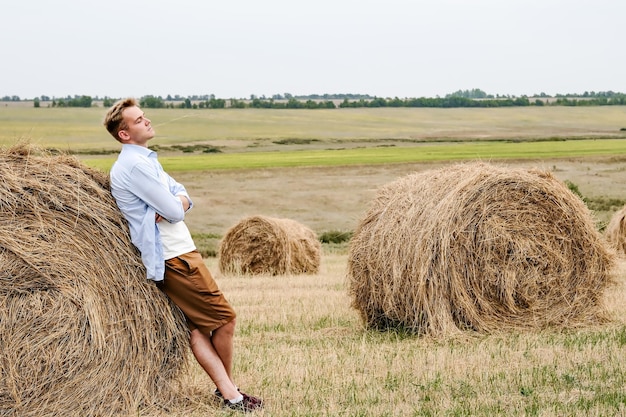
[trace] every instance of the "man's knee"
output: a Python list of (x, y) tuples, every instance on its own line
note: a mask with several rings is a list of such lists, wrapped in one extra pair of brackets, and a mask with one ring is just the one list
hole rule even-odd
[(232, 320), (227, 323), (223, 326), (221, 327), (224, 327), (229, 330), (233, 332), (234, 332), (236, 325), (236, 318), (233, 318)]
[(213, 332), (214, 334), (216, 333), (234, 335), (236, 324), (236, 318), (235, 318), (220, 327)]
[(189, 339), (192, 349), (197, 346), (206, 344), (209, 342), (209, 338), (200, 331), (199, 329), (195, 328), (190, 333), (190, 339)]

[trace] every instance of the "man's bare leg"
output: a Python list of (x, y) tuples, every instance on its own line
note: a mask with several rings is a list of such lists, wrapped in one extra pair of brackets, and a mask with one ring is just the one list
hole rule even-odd
[(233, 341), (236, 324), (236, 319), (233, 319), (232, 321), (213, 331), (210, 339), (213, 346), (221, 360), (228, 376), (233, 384), (235, 383), (232, 377), (233, 349)]
[(212, 343), (210, 338), (197, 329), (191, 330), (190, 343), (192, 351), (197, 361), (209, 376), (222, 394), (225, 399), (233, 399), (237, 398), (241, 395), (231, 380), (229, 375), (221, 359)]

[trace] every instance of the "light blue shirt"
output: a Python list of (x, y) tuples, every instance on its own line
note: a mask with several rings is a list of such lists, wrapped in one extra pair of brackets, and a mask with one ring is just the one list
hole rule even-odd
[[(191, 207), (192, 203), (183, 185), (178, 183), (164, 171), (157, 158), (157, 153), (143, 146), (124, 144), (117, 160), (110, 170), (111, 191), (120, 210), (128, 222), (132, 243), (139, 249), (143, 263), (146, 269), (148, 279), (159, 281), (163, 280), (165, 267), (164, 252), (158, 228), (155, 219), (156, 213), (160, 214), (163, 218), (171, 223), (179, 222), (184, 220), (185, 214), (182, 203), (177, 196), (182, 195), (188, 198)], [(161, 181), (164, 175), (167, 181)]]

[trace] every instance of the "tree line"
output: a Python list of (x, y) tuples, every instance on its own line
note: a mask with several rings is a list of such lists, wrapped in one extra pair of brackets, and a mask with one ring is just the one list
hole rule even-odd
[[(605, 92), (586, 92), (581, 94), (556, 95), (554, 98), (543, 93), (532, 97), (498, 96), (489, 95), (479, 89), (460, 90), (442, 97), (398, 98), (385, 98), (367, 95), (351, 94), (296, 96), (287, 93), (270, 97), (250, 95), (250, 99), (225, 99), (217, 98), (213, 95), (182, 97), (168, 95), (165, 99), (160, 96), (147, 95), (139, 99), (140, 105), (146, 108), (222, 109), (227, 108), (288, 109), (316, 109), (402, 107), (454, 108), (465, 107), (485, 108), (490, 107), (551, 106), (591, 106), (626, 105), (626, 94), (609, 91)], [(83, 95), (63, 98), (51, 98), (47, 96), (36, 97), (33, 101), (35, 107), (41, 107), (43, 103), (48, 107), (93, 107), (95, 101), (102, 101), (103, 107), (109, 107), (118, 99), (107, 97), (101, 99)], [(23, 101), (17, 96), (4, 96), (0, 101)]]
[(454, 108), (467, 107), (479, 108), (502, 107), (541, 106), (589, 106), (626, 105), (626, 94), (616, 93), (611, 95), (587, 96), (578, 98), (566, 97), (559, 97), (552, 101), (536, 97), (532, 102), (527, 96), (520, 97), (472, 98), (462, 95), (451, 94), (445, 97), (427, 98), (411, 98), (401, 99), (397, 97), (392, 99), (377, 97), (365, 99), (352, 100), (345, 98), (337, 104), (332, 100), (300, 100), (293, 97), (286, 100), (279, 100), (255, 97), (250, 100), (230, 99), (227, 105), (226, 100), (213, 98), (194, 102), (187, 98), (180, 103), (166, 102), (161, 97), (148, 96), (140, 99), (140, 106), (148, 108), (205, 108), (218, 109), (227, 108), (292, 109), (316, 109), (359, 108), (402, 107)]
[(92, 97), (83, 95), (84, 96), (67, 97), (69, 98), (63, 99), (64, 98), (50, 100), (48, 97), (44, 96), (33, 99), (33, 103), (34, 107), (40, 107), (42, 101), (49, 102), (51, 107), (92, 107), (93, 103)]

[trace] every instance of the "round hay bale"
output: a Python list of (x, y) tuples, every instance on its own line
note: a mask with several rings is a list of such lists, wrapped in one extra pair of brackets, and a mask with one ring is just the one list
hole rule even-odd
[(398, 327), (414, 333), (436, 336), (452, 335), (465, 330), (484, 332), (518, 329), (535, 329), (553, 326), (568, 327), (602, 322), (609, 318), (603, 306), (603, 292), (612, 281), (613, 254), (603, 242), (589, 211), (582, 201), (549, 173), (536, 170), (511, 169), (483, 163), (467, 163), (409, 175), (381, 187), (350, 242), (348, 261), (348, 283), (353, 305), (368, 328), (386, 329)]
[(187, 364), (188, 332), (183, 316), (153, 284), (147, 282), (139, 255), (131, 244), (127, 226), (109, 191), (107, 174), (84, 167), (75, 157), (49, 155), (24, 144), (0, 151), (0, 210), (2, 218), (0, 227), (0, 415), (39, 416), (80, 415), (136, 415), (139, 408), (160, 407), (173, 404), (178, 387), (177, 378)]
[(267, 274), (272, 275), (295, 274), (314, 274), (319, 271), (321, 255), (321, 244), (316, 235), (311, 229), (293, 220), (256, 215), (245, 218), (230, 228), (225, 235), (220, 243), (219, 252), (219, 268), (223, 274), (245, 274), (254, 275)]
[(612, 216), (605, 230), (605, 236), (610, 245), (622, 256), (626, 255), (626, 206), (624, 206)]

